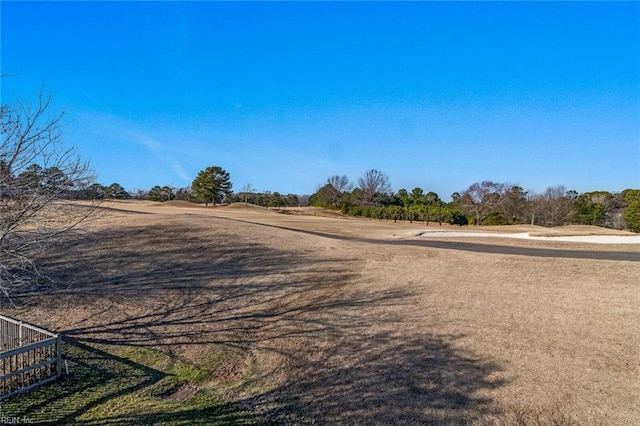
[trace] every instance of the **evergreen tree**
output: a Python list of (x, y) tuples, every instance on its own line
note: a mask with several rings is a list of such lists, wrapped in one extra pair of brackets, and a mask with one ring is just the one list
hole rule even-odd
[(337, 208), (340, 196), (340, 192), (331, 184), (326, 184), (310, 197), (309, 204), (312, 206), (331, 209), (332, 208)]
[(198, 200), (204, 201), (207, 206), (210, 201), (212, 204), (221, 203), (227, 197), (231, 195), (231, 191), (232, 185), (230, 181), (229, 173), (218, 166), (212, 166), (200, 171), (192, 183), (191, 188), (194, 197)]
[(630, 230), (634, 232), (640, 233), (640, 200), (634, 198), (629, 204), (623, 213), (623, 217), (626, 227)]
[(147, 199), (151, 201), (163, 202), (168, 201), (171, 193), (167, 191), (167, 187), (163, 188), (157, 185), (150, 189), (147, 195)]
[(119, 183), (113, 183), (104, 189), (104, 199), (129, 199), (130, 195)]

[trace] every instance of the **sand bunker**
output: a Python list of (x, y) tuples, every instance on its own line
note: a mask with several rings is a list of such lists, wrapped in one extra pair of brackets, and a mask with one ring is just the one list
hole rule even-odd
[(583, 243), (608, 244), (640, 244), (640, 235), (586, 235), (564, 236), (532, 236), (529, 232), (513, 233), (481, 232), (436, 231), (425, 231), (414, 235), (419, 237), (428, 238), (456, 237), (491, 238), (509, 238), (548, 241), (576, 242)]

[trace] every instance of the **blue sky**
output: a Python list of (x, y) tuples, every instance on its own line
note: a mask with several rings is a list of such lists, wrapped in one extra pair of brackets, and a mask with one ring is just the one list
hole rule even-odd
[(67, 109), (65, 140), (94, 166), (101, 184), (118, 182), (127, 189), (148, 189), (155, 185), (188, 186), (199, 170), (217, 164), (229, 172), (236, 191), (249, 182), (257, 189), (302, 194), (313, 193), (330, 175), (345, 174), (354, 182), (369, 169), (379, 169), (389, 176), (393, 189), (421, 187), (446, 199), (477, 181), (509, 182), (537, 192), (558, 183), (576, 191), (640, 189), (640, 3), (420, 2), (29, 2), (1, 1), (1, 67), (2, 103), (34, 101), (42, 85), (54, 96), (55, 107)]

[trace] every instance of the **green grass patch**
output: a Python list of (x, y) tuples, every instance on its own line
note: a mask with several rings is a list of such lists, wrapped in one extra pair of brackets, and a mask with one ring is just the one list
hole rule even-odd
[[(64, 344), (63, 352), (70, 371), (56, 382), (2, 402), (0, 406), (1, 416), (19, 419), (32, 424), (104, 425), (141, 424), (181, 425), (258, 424), (259, 420), (232, 402), (219, 395), (209, 386), (197, 387), (209, 379), (207, 371), (155, 350), (136, 347), (107, 347), (70, 340)], [(179, 392), (185, 388), (189, 392)]]

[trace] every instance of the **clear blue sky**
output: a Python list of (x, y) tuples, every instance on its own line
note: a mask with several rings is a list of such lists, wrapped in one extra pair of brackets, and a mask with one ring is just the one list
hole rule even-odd
[(57, 107), (68, 110), (65, 142), (75, 145), (96, 170), (100, 184), (120, 183), (127, 189), (148, 189), (155, 185), (188, 186), (199, 170), (217, 164), (230, 172), (235, 191), (250, 182), (256, 189), (302, 194), (311, 193), (331, 175), (345, 174), (354, 181), (371, 167), (388, 173), (393, 189), (421, 187), (448, 200), (451, 194), (481, 180), (513, 183), (538, 192), (557, 183), (578, 191), (640, 189), (640, 3), (418, 2), (399, 3), (383, 2), (258, 2), (1, 2), (1, 70), (12, 75), (2, 79), (2, 103), (34, 100), (43, 83), (53, 96)]

